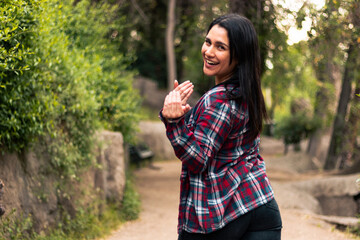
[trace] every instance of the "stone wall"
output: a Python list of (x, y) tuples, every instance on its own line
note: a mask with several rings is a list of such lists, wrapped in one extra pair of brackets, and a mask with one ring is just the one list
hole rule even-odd
[[(57, 175), (46, 170), (45, 166), (49, 166), (47, 155), (36, 153), (36, 150), (22, 154), (8, 154), (0, 155), (0, 178), (4, 184), (3, 193), (0, 199), (0, 204), (5, 208), (5, 216), (15, 209), (17, 213), (31, 214), (36, 231), (46, 230), (48, 227), (55, 226), (60, 219), (61, 215), (61, 208), (65, 209), (70, 215), (74, 216), (78, 208), (92, 207), (101, 211), (101, 207), (98, 203), (105, 202), (100, 200), (109, 200), (117, 202), (121, 202), (125, 185), (125, 159), (126, 155), (123, 145), (123, 138), (121, 134), (117, 133), (104, 131), (99, 134), (99, 143), (97, 160), (101, 167), (87, 169), (80, 173), (79, 178), (69, 180), (68, 182), (58, 179)], [(63, 184), (62, 188), (57, 187), (59, 183)]]

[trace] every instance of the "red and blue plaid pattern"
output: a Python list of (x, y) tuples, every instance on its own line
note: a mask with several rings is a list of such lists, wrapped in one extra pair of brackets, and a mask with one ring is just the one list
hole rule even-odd
[(165, 123), (167, 135), (174, 149), (176, 155), (182, 162), (181, 185), (178, 232), (183, 230), (196, 233), (208, 233), (219, 229), (238, 217), (266, 203), (274, 198), (273, 192), (265, 171), (265, 164), (259, 153), (259, 137), (254, 141), (249, 141), (247, 104), (243, 102), (240, 107), (234, 100), (228, 100), (225, 93), (225, 88), (222, 84), (213, 88), (202, 97), (191, 111), (189, 118), (184, 118), (176, 123)]

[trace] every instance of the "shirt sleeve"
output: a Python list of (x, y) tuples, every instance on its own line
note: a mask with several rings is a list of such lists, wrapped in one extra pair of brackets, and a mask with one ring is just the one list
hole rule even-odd
[(231, 130), (231, 108), (228, 102), (220, 102), (215, 102), (204, 109), (201, 113), (193, 129), (189, 129), (183, 118), (179, 122), (175, 123), (166, 124), (166, 133), (174, 149), (176, 156), (180, 159), (190, 172), (196, 174), (205, 170), (209, 161), (215, 157)]

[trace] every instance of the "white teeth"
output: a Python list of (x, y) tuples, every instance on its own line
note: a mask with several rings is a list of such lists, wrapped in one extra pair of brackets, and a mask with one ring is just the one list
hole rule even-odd
[(207, 63), (211, 65), (215, 65), (217, 63), (207, 60), (206, 61)]

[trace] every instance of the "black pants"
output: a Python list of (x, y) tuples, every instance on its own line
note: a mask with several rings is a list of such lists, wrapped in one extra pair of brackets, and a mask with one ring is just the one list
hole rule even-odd
[(229, 223), (221, 229), (211, 233), (207, 234), (193, 233), (189, 233), (185, 231), (181, 232), (179, 236), (178, 240), (281, 240), (281, 234), (282, 222), (279, 209), (275, 199), (266, 204), (255, 209)]

